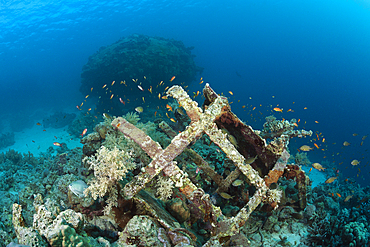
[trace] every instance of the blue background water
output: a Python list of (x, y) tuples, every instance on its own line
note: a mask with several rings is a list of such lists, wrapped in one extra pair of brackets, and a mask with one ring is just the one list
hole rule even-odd
[[(360, 146), (361, 136), (369, 134), (370, 110), (370, 80), (370, 4), (364, 0), (320, 0), (314, 1), (274, 0), (248, 1), (244, 0), (224, 1), (219, 0), (175, 1), (31, 1), (0, 1), (0, 90), (1, 119), (12, 119), (14, 131), (29, 125), (36, 112), (73, 108), (85, 97), (79, 93), (81, 69), (89, 57), (102, 46), (111, 44), (121, 37), (135, 33), (172, 38), (183, 41), (186, 46), (193, 46), (197, 65), (204, 67), (203, 78), (218, 92), (233, 92), (233, 109), (238, 116), (257, 128), (262, 128), (263, 117), (256, 111), (261, 111), (265, 117), (271, 113), (271, 108), (278, 106), (284, 109), (284, 113), (274, 113), (279, 117), (301, 119), (301, 128), (306, 120), (305, 128), (323, 133), (327, 143), (316, 141), (325, 151), (315, 149), (309, 153), (311, 161), (334, 160), (342, 172), (354, 177), (362, 170), (358, 178), (364, 185), (369, 174), (369, 138)], [(309, 139), (292, 141), (291, 150), (297, 149), (301, 144), (312, 144)], [(353, 158), (362, 161), (358, 167), (351, 167), (350, 162)], [(197, 82), (192, 85), (191, 91), (201, 89)], [(341, 144), (345, 141), (352, 143), (347, 148)], [(291, 108), (296, 112), (285, 112)], [(256, 105), (255, 112), (249, 111)], [(245, 109), (240, 107), (247, 104)]]

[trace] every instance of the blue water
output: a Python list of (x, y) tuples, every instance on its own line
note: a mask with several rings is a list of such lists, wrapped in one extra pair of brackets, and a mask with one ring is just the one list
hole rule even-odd
[[(291, 152), (303, 144), (319, 144), (325, 151), (315, 149), (309, 153), (310, 161), (319, 162), (326, 160), (333, 161), (342, 173), (355, 178), (365, 186), (369, 173), (369, 138), (360, 146), (362, 136), (370, 134), (370, 96), (370, 5), (368, 1), (342, 0), (297, 1), (293, 0), (268, 0), (250, 1), (243, 0), (223, 1), (219, 0), (155, 1), (124, 1), (120, 0), (100, 1), (0, 1), (0, 100), (2, 121), (12, 120), (12, 131), (19, 131), (33, 124), (32, 120), (37, 112), (73, 109), (85, 98), (79, 91), (81, 70), (88, 58), (102, 46), (111, 44), (121, 37), (135, 33), (181, 40), (187, 46), (194, 46), (195, 62), (205, 68), (201, 76), (218, 92), (230, 96), (234, 113), (257, 129), (262, 128), (263, 117), (273, 113), (270, 109), (277, 106), (283, 108), (283, 113), (274, 113), (278, 118), (300, 118), (300, 126), (322, 134), (319, 140), (310, 139), (292, 140)], [(200, 90), (202, 85), (196, 82), (190, 87), (190, 91)], [(360, 160), (359, 167), (352, 167), (349, 162), (354, 159)], [(347, 148), (341, 144), (345, 141), (352, 143)], [(322, 135), (327, 140), (323, 144)], [(295, 112), (286, 112), (289, 108)], [(233, 91), (232, 98), (228, 91)], [(255, 110), (250, 112), (255, 105)]]

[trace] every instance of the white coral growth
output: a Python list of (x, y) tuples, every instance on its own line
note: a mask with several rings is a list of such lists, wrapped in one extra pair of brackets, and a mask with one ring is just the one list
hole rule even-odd
[(157, 179), (157, 195), (161, 200), (165, 201), (169, 198), (170, 198), (173, 192), (172, 193), (173, 186), (173, 182), (170, 178), (166, 177), (166, 178), (160, 175), (159, 175)]
[(109, 214), (113, 206), (117, 206), (117, 196), (118, 198), (117, 182), (121, 180), (124, 177), (126, 177), (127, 172), (135, 168), (135, 164), (130, 156), (133, 154), (119, 150), (116, 146), (111, 151), (103, 145), (98, 151), (98, 153), (94, 156), (84, 158), (83, 161), (90, 165), (90, 169), (94, 171), (94, 178), (89, 182), (89, 186), (84, 192), (85, 195), (91, 194), (95, 201), (99, 197), (101, 198), (108, 194), (110, 198), (107, 201), (107, 205), (104, 210), (104, 214)]

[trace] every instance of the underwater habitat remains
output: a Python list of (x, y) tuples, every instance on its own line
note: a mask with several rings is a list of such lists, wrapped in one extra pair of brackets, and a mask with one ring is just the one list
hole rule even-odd
[[(370, 187), (359, 184), (359, 179), (366, 179), (361, 171), (369, 162), (362, 150), (367, 144), (367, 134), (358, 131), (341, 143), (317, 128), (322, 119), (308, 119), (310, 107), (305, 98), (310, 92), (308, 82), (287, 87), (282, 80), (269, 84), (251, 77), (247, 72), (232, 66), (232, 74), (208, 81), (199, 62), (197, 48), (177, 39), (134, 33), (120, 38), (112, 37), (106, 46), (94, 46), (95, 53), (84, 54), (86, 61), (79, 69), (78, 86), (64, 89), (79, 96), (71, 104), (66, 97), (57, 98), (43, 93), (54, 104), (48, 112), (38, 109), (32, 116), (20, 111), (9, 111), (7, 120), (0, 119), (0, 189), (2, 196), (0, 203), (0, 247), (30, 246), (74, 247), (81, 246), (121, 247), (172, 246), (176, 247), (261, 246), (267, 247), (342, 246), (370, 246)], [(261, 61), (250, 59), (254, 51), (249, 50), (238, 63), (247, 63), (251, 72), (261, 65)], [(276, 103), (278, 98), (291, 93), (296, 98), (289, 103)], [(224, 54), (232, 48), (222, 44), (229, 36), (223, 35), (219, 38)], [(213, 68), (221, 73), (228, 65), (222, 62)], [(341, 131), (349, 131), (345, 123), (338, 120)], [(278, 12), (281, 1), (273, 3), (272, 10)], [(27, 89), (27, 95), (36, 95), (36, 90)], [(352, 154), (344, 159), (341, 154), (348, 150)], [(292, 51), (293, 56), (286, 59), (294, 61), (297, 51)], [(239, 46), (244, 46), (244, 39), (238, 37)], [(184, 8), (198, 6), (191, 1)], [(53, 83), (48, 81), (41, 86), (47, 88)], [(340, 87), (339, 83), (329, 89), (334, 91)], [(204, 39), (203, 33), (198, 33), (198, 40)], [(223, 29), (223, 25), (218, 25), (215, 32)], [(275, 94), (276, 87), (284, 92)], [(206, 13), (196, 17), (206, 19)], [(279, 62), (263, 61), (267, 65)], [(253, 38), (254, 45), (261, 41)], [(355, 171), (357, 177), (348, 174)], [(268, 53), (278, 52), (272, 48)], [(336, 151), (329, 150), (334, 146)]]

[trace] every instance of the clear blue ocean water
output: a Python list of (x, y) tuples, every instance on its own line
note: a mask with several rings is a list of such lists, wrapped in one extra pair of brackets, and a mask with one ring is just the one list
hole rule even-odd
[[(282, 0), (262, 0), (258, 1), (242, 0), (222, 1), (218, 0), (160, 1), (50, 1), (0, 1), (0, 117), (3, 122), (10, 122), (11, 126), (0, 125), (1, 130), (9, 128), (13, 131), (20, 131), (35, 124), (34, 120), (45, 112), (72, 109), (86, 97), (79, 92), (82, 67), (90, 56), (102, 46), (108, 45), (123, 37), (135, 33), (181, 40), (187, 46), (194, 46), (195, 62), (205, 68), (201, 76), (219, 93), (223, 92), (233, 101), (232, 110), (242, 119), (257, 129), (262, 128), (264, 117), (273, 114), (279, 118), (300, 119), (300, 126), (320, 134), (320, 140), (310, 138), (293, 140), (290, 146), (292, 152), (304, 144), (318, 143), (321, 147), (309, 153), (310, 160), (315, 162), (330, 161), (346, 176), (355, 178), (363, 185), (368, 185), (370, 137), (361, 144), (363, 136), (370, 134), (370, 2), (363, 0), (320, 0), (304, 1)], [(188, 88), (192, 91), (201, 90), (202, 85), (196, 81)], [(283, 107), (283, 113), (271, 112), (272, 107)], [(361, 163), (354, 168), (350, 163), (355, 158)], [(344, 148), (343, 141), (347, 141), (352, 144)], [(295, 112), (286, 112), (289, 108)], [(228, 91), (234, 92), (231, 97)]]

